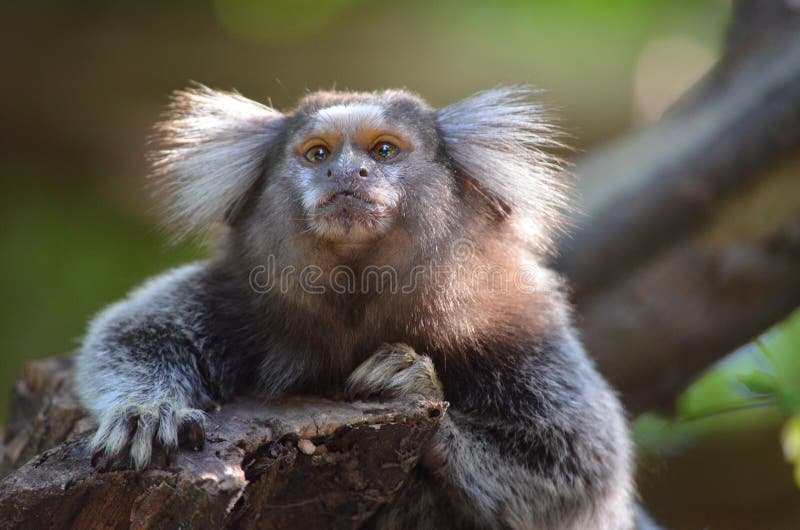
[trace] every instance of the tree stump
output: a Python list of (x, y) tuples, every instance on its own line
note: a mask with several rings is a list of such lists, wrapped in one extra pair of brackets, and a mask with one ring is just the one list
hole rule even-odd
[(360, 402), (347, 403), (309, 397), (293, 397), (270, 403), (244, 396), (208, 414), (205, 448), (197, 452), (182, 450), (168, 460), (157, 450), (149, 470), (136, 474), (121, 460), (107, 470), (92, 468), (86, 445), (96, 427), (80, 406), (72, 390), (72, 358), (62, 357), (29, 364), (13, 391), (11, 413), (1, 450), (0, 473), (7, 475), (0, 482), (0, 524), (4, 527), (40, 529), (205, 528), (295, 528), (302, 524), (312, 528), (356, 528), (396, 494), (419, 459), (424, 446), (442, 421), (447, 403), (427, 401)]

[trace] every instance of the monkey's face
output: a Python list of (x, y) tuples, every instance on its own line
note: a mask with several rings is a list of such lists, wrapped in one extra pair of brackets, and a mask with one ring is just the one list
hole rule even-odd
[(162, 148), (154, 154), (155, 175), (165, 196), (170, 221), (179, 237), (226, 222), (231, 228), (232, 240), (255, 256), (274, 251), (289, 259), (302, 253), (333, 249), (336, 255), (376, 251), (373, 257), (413, 260), (415, 254), (433, 255), (454, 239), (503, 228), (545, 250), (563, 205), (560, 163), (541, 148), (560, 145), (537, 105), (526, 101), (532, 90), (525, 87), (498, 87), (437, 110), (407, 91), (395, 90), (374, 93), (320, 92), (307, 96), (296, 109), (286, 114), (233, 93), (223, 93), (200, 86), (175, 94), (167, 119), (157, 126)]
[(284, 184), (289, 185), (302, 208), (302, 229), (318, 238), (334, 243), (362, 245), (379, 238), (398, 224), (399, 219), (414, 212), (405, 205), (409, 189), (416, 189), (422, 166), (430, 170), (432, 125), (428, 131), (421, 124), (422, 109), (409, 99), (404, 99), (401, 104), (377, 97), (352, 100), (334, 100), (321, 105), (313, 101), (299, 111), (303, 115), (284, 148), (284, 162), (279, 170)]

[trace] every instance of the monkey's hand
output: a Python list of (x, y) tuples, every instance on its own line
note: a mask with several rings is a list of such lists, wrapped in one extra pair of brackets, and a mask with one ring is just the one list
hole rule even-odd
[(197, 450), (202, 449), (205, 439), (205, 414), (202, 410), (184, 407), (177, 408), (165, 400), (144, 403), (126, 403), (113, 407), (101, 416), (100, 425), (90, 444), (93, 466), (97, 465), (101, 457), (105, 457), (107, 465), (110, 465), (125, 452), (129, 450), (133, 466), (137, 471), (145, 468), (150, 461), (153, 445), (162, 447), (168, 456), (180, 446)]
[(348, 378), (345, 389), (347, 398), (351, 400), (364, 399), (371, 397), (387, 398), (398, 397), (419, 397), (424, 399), (443, 400), (443, 391), (442, 386), (436, 374), (432, 360), (427, 355), (419, 355), (409, 346), (403, 343), (384, 344), (369, 358), (356, 368)]

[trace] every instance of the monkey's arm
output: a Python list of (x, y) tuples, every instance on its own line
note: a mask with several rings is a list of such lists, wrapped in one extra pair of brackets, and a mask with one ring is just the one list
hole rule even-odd
[(203, 310), (194, 295), (205, 264), (199, 263), (178, 268), (154, 279), (135, 291), (126, 299), (107, 308), (94, 319), (84, 340), (77, 359), (76, 386), (81, 401), (99, 422), (99, 428), (90, 444), (96, 458), (103, 455), (110, 460), (115, 459), (130, 445), (130, 453), (135, 467), (142, 470), (150, 461), (153, 442), (157, 440), (166, 451), (175, 450), (180, 442), (196, 446), (203, 443), (204, 409), (214, 402), (207, 380), (201, 374), (198, 352), (204, 340), (202, 333)]
[[(432, 512), (447, 510), (466, 523), (488, 528), (625, 530), (632, 527), (632, 487), (629, 482), (628, 437), (619, 405), (610, 390), (586, 359), (580, 346), (571, 336), (530, 350), (476, 359), (470, 366), (454, 370), (451, 362), (444, 376), (444, 397), (451, 402), (451, 406), (424, 462), (430, 469), (414, 487), (428, 489), (427, 497), (415, 494), (416, 502), (428, 498), (428, 508), (421, 509), (402, 500), (383, 514), (379, 527), (392, 528), (424, 523)], [(424, 383), (404, 383), (417, 377), (399, 373), (385, 385), (424, 388)], [(365, 381), (358, 368), (354, 375), (359, 381)]]

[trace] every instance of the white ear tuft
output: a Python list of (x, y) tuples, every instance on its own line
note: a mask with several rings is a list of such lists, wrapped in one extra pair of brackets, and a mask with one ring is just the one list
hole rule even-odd
[(160, 147), (152, 154), (153, 176), (165, 198), (169, 224), (179, 239), (194, 232), (208, 230), (216, 223), (224, 221), (226, 212), (238, 203), (263, 172), (268, 147), (280, 131), (284, 116), (280, 112), (244, 97), (237, 93), (216, 91), (199, 84), (189, 89), (175, 92), (163, 121), (156, 125), (155, 140)]
[(563, 166), (559, 158), (545, 151), (564, 147), (558, 140), (560, 133), (549, 121), (539, 105), (530, 101), (536, 90), (524, 85), (496, 88), (481, 92), (437, 111), (436, 121), (447, 152), (455, 166), (467, 177), (476, 180), (495, 199), (509, 206), (513, 217), (533, 242), (546, 248), (550, 245), (553, 230), (559, 226), (562, 215), (567, 206), (565, 195), (566, 187)]

